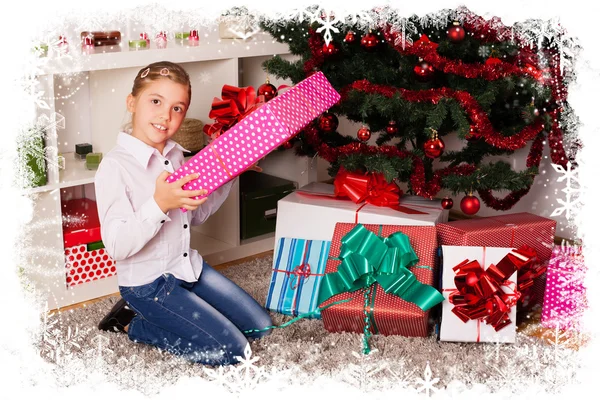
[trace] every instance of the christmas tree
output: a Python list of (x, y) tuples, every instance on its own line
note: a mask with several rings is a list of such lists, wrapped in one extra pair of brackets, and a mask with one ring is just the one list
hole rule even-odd
[[(342, 167), (348, 171), (383, 174), (387, 181), (404, 182), (410, 193), (431, 198), (444, 188), (455, 195), (477, 193), (487, 205), (498, 210), (508, 210), (528, 192), (536, 176), (545, 144), (549, 144), (552, 163), (563, 165), (573, 160), (578, 143), (572, 143), (567, 156), (563, 146), (564, 115), (574, 116), (566, 100), (568, 73), (564, 65), (574, 62), (564, 50), (567, 39), (562, 31), (539, 37), (525, 34), (541, 22), (531, 21), (526, 25), (505, 27), (497, 17), (487, 21), (464, 8), (442, 11), (434, 17), (422, 18), (415, 16), (404, 18), (388, 7), (353, 16), (339, 17), (313, 6), (291, 18), (261, 21), (261, 26), (278, 41), (289, 45), (290, 52), (300, 58), (292, 63), (277, 56), (262, 64), (267, 73), (297, 83), (316, 71), (321, 71), (342, 96), (340, 102), (302, 131), (294, 140), (297, 155), (317, 155), (331, 163), (330, 175), (335, 176)], [(506, 161), (486, 162), (486, 156), (508, 155), (527, 146), (529, 150), (524, 171), (514, 171)], [(465, 143), (460, 151), (444, 151), (444, 138), (448, 135), (456, 135)], [(363, 125), (357, 132), (338, 132), (340, 115)], [(501, 200), (492, 191), (509, 191)]]

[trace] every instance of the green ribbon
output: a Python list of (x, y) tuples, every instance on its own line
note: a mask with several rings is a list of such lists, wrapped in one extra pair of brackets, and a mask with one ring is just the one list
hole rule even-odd
[(424, 311), (428, 310), (443, 301), (443, 295), (430, 285), (422, 284), (408, 268), (413, 266), (418, 262), (418, 258), (410, 244), (409, 237), (399, 231), (386, 238), (382, 238), (365, 228), (362, 224), (358, 225), (342, 238), (341, 252), (339, 257), (342, 261), (338, 268), (337, 272), (326, 274), (321, 283), (318, 299), (318, 305), (338, 294), (355, 291), (368, 288), (375, 283), (379, 283), (386, 293), (392, 294), (416, 305)]

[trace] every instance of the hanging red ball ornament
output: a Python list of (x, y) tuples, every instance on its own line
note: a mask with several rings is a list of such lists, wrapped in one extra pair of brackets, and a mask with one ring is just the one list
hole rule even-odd
[(469, 215), (473, 215), (477, 213), (479, 211), (480, 207), (480, 203), (479, 199), (471, 194), (470, 194), (466, 196), (461, 200), (460, 207), (463, 213)]
[(472, 140), (475, 139), (475, 128), (472, 124), (470, 127), (469, 133), (466, 135), (466, 139), (468, 140)]
[(427, 62), (420, 59), (420, 62), (414, 68), (414, 72), (416, 75), (418, 80), (425, 82), (430, 80), (433, 76), (435, 71), (432, 65)]
[(448, 210), (452, 208), (453, 206), (453, 201), (451, 198), (447, 197), (445, 197), (441, 202), (442, 208)]
[(459, 22), (455, 21), (452, 26), (448, 29), (447, 34), (448, 39), (454, 43), (458, 43), (462, 41), (465, 37), (465, 31), (463, 27), (461, 26)]
[(322, 114), (319, 118), (318, 123), (319, 129), (324, 132), (329, 133), (336, 131), (339, 124), (339, 120), (335, 114), (330, 113), (327, 111)]
[(358, 139), (364, 142), (368, 141), (369, 140), (371, 136), (371, 132), (369, 128), (365, 126), (364, 126), (358, 130), (357, 135)]
[(374, 50), (377, 46), (379, 42), (379, 40), (376, 35), (371, 32), (370, 31), (367, 35), (363, 36), (361, 40), (361, 44), (365, 49), (370, 51)]
[(351, 31), (349, 31), (346, 35), (344, 39), (345, 42), (348, 43), (353, 43), (355, 40), (355, 33)]
[(328, 43), (330, 44), (324, 44), (322, 48), (323, 54), (327, 56), (327, 55), (330, 56), (335, 54), (339, 51), (338, 50), (333, 43), (333, 42)]
[(442, 139), (439, 138), (436, 130), (432, 129), (434, 136), (430, 139), (425, 142), (424, 147), (424, 151), (426, 156), (433, 159), (438, 157), (442, 154), (445, 147), (445, 144)]
[(398, 132), (398, 127), (395, 121), (390, 121), (387, 126), (386, 129), (386, 133), (391, 136), (393, 136), (397, 134)]
[(267, 78), (264, 84), (261, 85), (257, 90), (257, 95), (260, 96), (264, 96), (265, 102), (266, 102), (278, 95), (278, 93), (277, 89), (274, 85), (270, 84), (269, 79)]

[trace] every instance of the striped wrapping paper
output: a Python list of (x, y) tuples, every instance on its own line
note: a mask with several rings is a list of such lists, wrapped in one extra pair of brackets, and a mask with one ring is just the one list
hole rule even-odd
[[(552, 253), (555, 235), (556, 221), (529, 213), (515, 213), (496, 216), (442, 223), (437, 225), (438, 239), (440, 245), (461, 246), (477, 246), (518, 248), (524, 245), (528, 245), (536, 251), (538, 260), (542, 264), (547, 265)], [(525, 300), (523, 307), (530, 308), (543, 302), (546, 278), (546, 273), (535, 279), (530, 298)]]
[[(424, 312), (417, 306), (394, 295), (385, 293), (379, 284), (375, 282), (369, 303), (373, 305), (374, 313), (374, 320), (371, 324), (371, 332), (386, 335), (397, 335), (417, 337), (426, 337), (429, 333), (429, 311)], [(417, 265), (409, 269), (421, 283), (433, 285), (437, 269), (437, 245), (436, 230), (434, 226), (377, 225), (370, 224), (363, 224), (367, 229), (378, 235), (381, 226), (381, 237), (386, 237), (396, 232), (401, 232), (407, 235), (413, 248), (419, 259)], [(365, 325), (364, 304), (364, 290), (359, 290), (355, 292), (338, 294), (323, 302), (322, 306), (351, 297), (351, 301), (333, 306), (321, 312), (325, 328), (331, 332), (337, 332), (344, 331), (362, 333)], [(336, 272), (340, 261), (336, 259), (340, 255), (341, 239), (357, 225), (350, 223), (337, 223), (335, 229), (325, 273)], [(421, 268), (424, 266), (432, 268)]]
[[(273, 271), (266, 302), (266, 308), (279, 313), (294, 316), (315, 311), (318, 305), (317, 300), (320, 283), (325, 273), (325, 269), (331, 241), (297, 239), (293, 238), (281, 238), (276, 244), (273, 259)], [(319, 318), (321, 313), (317, 312), (314, 317)]]

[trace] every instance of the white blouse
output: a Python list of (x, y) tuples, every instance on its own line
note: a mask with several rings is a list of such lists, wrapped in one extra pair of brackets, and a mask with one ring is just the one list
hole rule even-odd
[(118, 286), (137, 286), (149, 283), (162, 274), (169, 273), (182, 280), (189, 282), (197, 281), (202, 270), (203, 260), (196, 250), (190, 248), (190, 226), (201, 224), (220, 207), (227, 197), (234, 180), (227, 183), (209, 195), (206, 202), (193, 211), (183, 212), (179, 209), (168, 210), (167, 214), (162, 212), (153, 197), (157, 178), (164, 169), (172, 173), (184, 163), (183, 148), (173, 140), (168, 140), (162, 154), (154, 148), (125, 132), (120, 132), (117, 139), (117, 145), (104, 156), (95, 175), (95, 193), (101, 227), (101, 236), (107, 252), (116, 262)]

